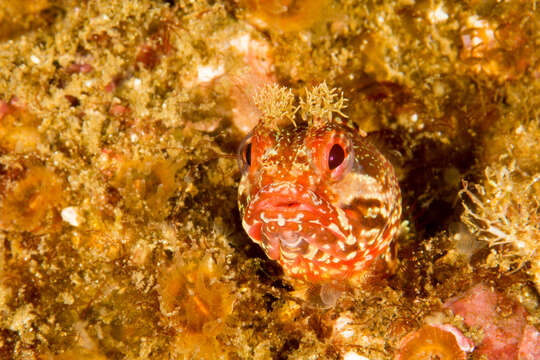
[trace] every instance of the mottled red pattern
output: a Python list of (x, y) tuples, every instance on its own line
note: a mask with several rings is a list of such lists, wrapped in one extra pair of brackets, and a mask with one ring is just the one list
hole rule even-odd
[(531, 354), (540, 354), (540, 344), (538, 332), (535, 328), (527, 324), (527, 312), (522, 305), (503, 296), (483, 284), (479, 284), (471, 289), (461, 296), (449, 300), (444, 304), (457, 315), (462, 316), (466, 326), (480, 328), (483, 332), (483, 339), (477, 348), (476, 352), (486, 356), (488, 360), (540, 359), (540, 357), (531, 357)]
[[(352, 125), (338, 118), (328, 122), (318, 121), (287, 125), (280, 128), (271, 128), (261, 122), (244, 141), (239, 151), (239, 160), (243, 174), (239, 189), (239, 206), (245, 230), (254, 241), (260, 244), (270, 258), (279, 261), (287, 275), (313, 282), (348, 279), (365, 271), (376, 258), (385, 253), (399, 226), (401, 211), (400, 190), (391, 165), (373, 145), (368, 142)], [(338, 145), (338, 157), (330, 156), (330, 151)]]

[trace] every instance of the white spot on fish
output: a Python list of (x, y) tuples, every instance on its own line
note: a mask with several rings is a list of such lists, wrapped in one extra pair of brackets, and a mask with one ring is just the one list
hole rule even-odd
[(280, 212), (278, 215), (277, 222), (279, 226), (284, 226), (286, 222), (282, 214)]

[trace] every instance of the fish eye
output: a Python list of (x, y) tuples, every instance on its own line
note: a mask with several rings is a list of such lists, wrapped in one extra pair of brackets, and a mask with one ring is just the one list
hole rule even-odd
[(237, 156), (237, 160), (239, 168), (244, 172), (251, 166), (252, 162), (252, 144), (251, 140), (252, 136), (252, 132), (243, 139), (238, 149)]
[(248, 166), (252, 165), (251, 164), (251, 155), (252, 143), (250, 143), (246, 145), (244, 154), (244, 158)]
[(340, 144), (334, 144), (330, 150), (329, 152), (328, 159), (328, 166), (330, 170), (333, 170), (342, 164), (345, 158), (345, 152), (343, 148)]
[(352, 168), (354, 164), (354, 148), (351, 139), (347, 136), (343, 134), (330, 133), (326, 141), (325, 145), (320, 147), (318, 158), (319, 169), (329, 174), (331, 179), (335, 181), (341, 180)]

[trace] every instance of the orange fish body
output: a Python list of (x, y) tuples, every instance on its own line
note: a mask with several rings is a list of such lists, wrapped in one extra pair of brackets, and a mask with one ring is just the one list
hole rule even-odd
[(253, 241), (259, 244), (270, 258), (280, 263), (286, 275), (313, 283), (348, 280), (365, 272), (376, 259), (386, 252), (399, 227), (401, 212), (401, 195), (393, 167), (385, 158), (355, 127), (345, 120), (336, 117), (330, 121), (313, 121), (296, 124), (291, 123), (279, 128), (269, 127), (260, 122), (239, 146), (239, 162), (242, 169), (242, 177), (239, 187), (239, 207), (244, 228)]

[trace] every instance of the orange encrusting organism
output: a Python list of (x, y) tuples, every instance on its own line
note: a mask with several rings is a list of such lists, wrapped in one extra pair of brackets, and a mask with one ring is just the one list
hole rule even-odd
[(325, 12), (328, 8), (329, 4), (328, 0), (255, 0), (246, 0), (248, 12), (248, 20), (260, 27), (269, 27), (280, 32), (294, 32), (303, 30), (310, 27), (327, 15)]
[(464, 360), (467, 358), (466, 353), (459, 345), (455, 335), (451, 332), (436, 326), (426, 325), (416, 331), (407, 335), (401, 340), (399, 349), (395, 360), (427, 360), (431, 359), (450, 360)]
[(0, 183), (0, 230), (15, 231), (26, 231), (36, 234), (48, 231), (52, 231), (55, 226), (59, 224), (61, 207), (65, 200), (66, 195), (62, 178), (56, 174), (53, 170), (45, 166), (39, 165), (29, 165), (25, 171), (24, 176), (7, 183), (5, 187)]

